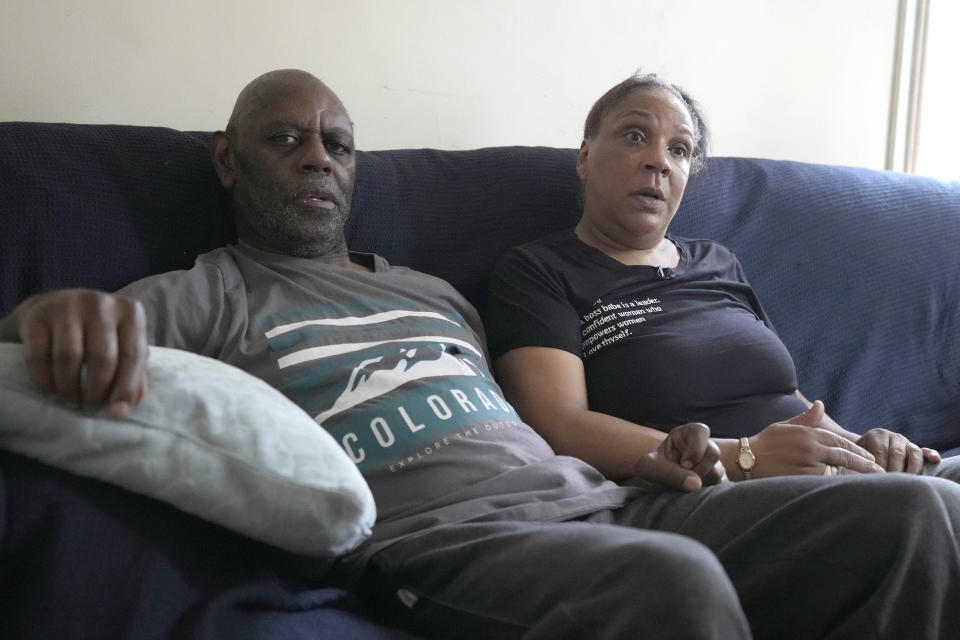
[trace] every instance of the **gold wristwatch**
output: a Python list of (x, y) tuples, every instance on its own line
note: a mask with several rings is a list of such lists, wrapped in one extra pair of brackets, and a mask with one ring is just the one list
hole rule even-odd
[(757, 460), (751, 449), (748, 437), (740, 437), (740, 448), (736, 460), (737, 465), (743, 473), (745, 479), (752, 479), (753, 475), (753, 469)]

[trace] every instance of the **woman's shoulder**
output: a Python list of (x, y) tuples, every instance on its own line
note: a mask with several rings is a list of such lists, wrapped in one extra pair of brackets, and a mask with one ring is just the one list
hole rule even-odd
[(702, 274), (709, 273), (714, 275), (721, 274), (738, 279), (743, 279), (742, 267), (735, 253), (729, 248), (723, 244), (714, 240), (703, 238), (688, 238), (668, 236), (681, 251), (681, 257), (682, 270), (690, 274)]
[(704, 238), (692, 238), (675, 236), (668, 234), (668, 238), (683, 251), (695, 258), (732, 259), (736, 260), (734, 252), (725, 245), (715, 240)]
[(557, 253), (569, 252), (576, 243), (576, 236), (572, 227), (552, 232), (514, 247), (511, 251), (543, 254), (552, 252)]
[(573, 228), (569, 228), (553, 232), (507, 249), (500, 257), (499, 264), (504, 265), (522, 263), (545, 266), (551, 266), (563, 261), (577, 251), (577, 243)]

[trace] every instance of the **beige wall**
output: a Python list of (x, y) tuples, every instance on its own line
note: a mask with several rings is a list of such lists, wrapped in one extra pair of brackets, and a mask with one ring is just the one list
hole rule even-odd
[(144, 124), (206, 130), (223, 126), (237, 91), (251, 78), (268, 69), (295, 66), (314, 72), (337, 90), (355, 118), (360, 148), (428, 147), (458, 149), (507, 144), (577, 146), (585, 113), (598, 94), (639, 67), (674, 79), (702, 101), (714, 130), (714, 153), (883, 167), (898, 0), (352, 0), (4, 0), (0, 7), (0, 120), (24, 120)]

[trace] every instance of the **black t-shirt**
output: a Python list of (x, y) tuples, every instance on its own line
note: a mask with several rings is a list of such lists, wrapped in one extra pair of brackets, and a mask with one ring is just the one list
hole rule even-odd
[(797, 384), (794, 362), (768, 320), (735, 255), (717, 242), (669, 237), (680, 250), (679, 264), (673, 269), (622, 264), (577, 239), (570, 229), (508, 251), (500, 260), (492, 278), (486, 328), (493, 358), (522, 346), (545, 346), (564, 350), (583, 358), (590, 409), (666, 431), (684, 422), (705, 422), (716, 437), (735, 437), (754, 434), (767, 425), (801, 413), (806, 407), (794, 394)]

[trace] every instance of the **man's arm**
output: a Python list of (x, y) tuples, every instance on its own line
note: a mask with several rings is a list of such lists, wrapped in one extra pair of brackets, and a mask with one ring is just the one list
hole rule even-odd
[(113, 417), (123, 417), (142, 399), (147, 389), (146, 366), (148, 354), (145, 313), (141, 304), (133, 298), (87, 289), (69, 289), (33, 296), (25, 300), (0, 322), (0, 337), (3, 341), (22, 342), (26, 351), (28, 372), (33, 382), (41, 389), (65, 401), (93, 408), (105, 406)]

